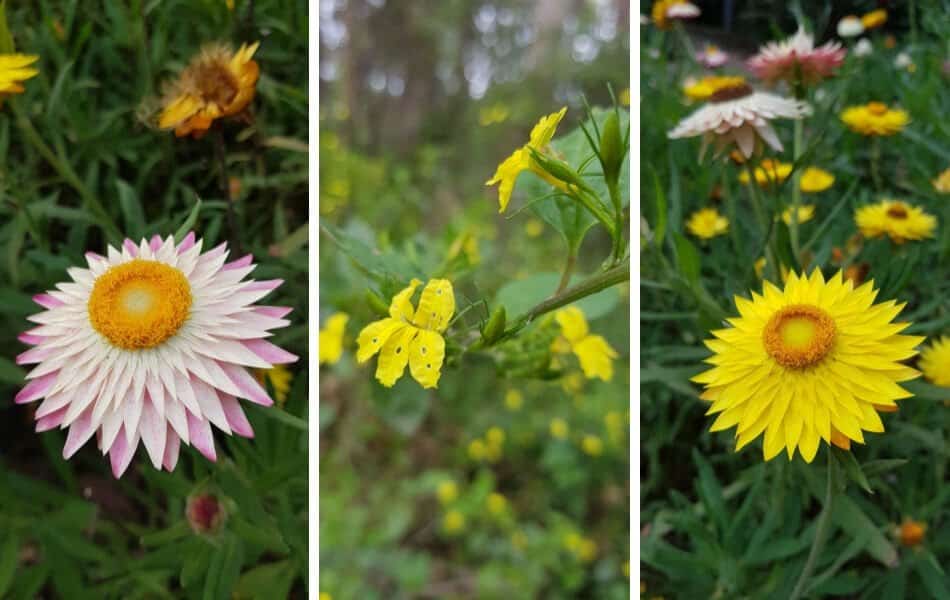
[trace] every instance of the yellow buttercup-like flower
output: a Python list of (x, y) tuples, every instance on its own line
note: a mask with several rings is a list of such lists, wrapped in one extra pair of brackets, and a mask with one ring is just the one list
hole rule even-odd
[(567, 340), (573, 352), (578, 358), (582, 370), (588, 379), (599, 378), (605, 381), (611, 381), (613, 374), (613, 366), (612, 361), (619, 356), (602, 336), (590, 334), (587, 322), (581, 309), (575, 306), (570, 306), (555, 312), (555, 319), (561, 327), (563, 337)]
[(511, 389), (506, 392), (504, 402), (509, 411), (516, 411), (520, 410), (523, 404), (524, 398), (521, 392), (516, 389)]
[(566, 439), (569, 429), (567, 422), (560, 418), (553, 418), (549, 424), (549, 430), (552, 437), (559, 439)]
[(346, 325), (349, 319), (348, 314), (340, 312), (333, 315), (327, 320), (324, 328), (319, 331), (318, 340), (319, 364), (335, 364), (341, 358), (343, 350), (343, 339)]
[(507, 500), (502, 494), (494, 492), (487, 497), (486, 504), (489, 512), (494, 516), (501, 516), (506, 512), (507, 506)]
[(564, 184), (549, 174), (536, 163), (531, 156), (530, 147), (541, 154), (548, 145), (554, 136), (556, 129), (568, 109), (564, 107), (559, 111), (541, 118), (532, 130), (528, 143), (515, 151), (499, 165), (493, 177), (485, 183), (489, 186), (499, 184), (499, 212), (504, 212), (509, 202), (517, 177), (526, 169), (534, 172), (546, 181), (557, 187), (564, 188)]
[(445, 515), (443, 519), (443, 528), (446, 533), (452, 535), (461, 532), (465, 527), (466, 522), (463, 514), (456, 510), (450, 510)]
[(841, 120), (853, 131), (865, 136), (889, 136), (900, 132), (909, 122), (909, 114), (903, 110), (889, 108), (886, 104), (879, 102), (871, 102), (865, 105), (854, 106), (845, 109), (841, 116)]
[(863, 15), (861, 18), (861, 22), (865, 30), (868, 30), (880, 27), (887, 21), (887, 11), (884, 9), (877, 9)]
[(901, 244), (909, 240), (914, 241), (933, 237), (937, 222), (935, 217), (926, 213), (922, 209), (899, 200), (884, 200), (879, 203), (862, 207), (855, 212), (855, 221), (862, 235), (866, 238), (874, 238), (885, 235), (889, 236), (894, 243)]
[(23, 82), (36, 76), (39, 71), (29, 66), (37, 61), (39, 57), (35, 55), (15, 54), (0, 54), (0, 100), (10, 96), (24, 92)]
[(937, 178), (932, 181), (935, 190), (941, 193), (950, 193), (950, 168), (946, 168)]
[(451, 283), (445, 279), (431, 279), (422, 293), (417, 310), (413, 307), (411, 299), (421, 281), (413, 279), (410, 285), (393, 297), (389, 310), (390, 317), (371, 323), (360, 332), (358, 339), (357, 361), (362, 364), (378, 352), (379, 356), (376, 377), (384, 387), (391, 387), (403, 374), (407, 365), (413, 378), (424, 388), (437, 388), (445, 355), (445, 342), (442, 334), (447, 328), (455, 309), (454, 293)]
[(835, 180), (834, 175), (822, 169), (815, 167), (808, 167), (802, 173), (799, 184), (801, 192), (811, 193), (815, 193), (823, 191), (831, 187)]
[[(815, 205), (799, 205), (797, 213), (798, 224), (803, 224), (813, 219), (815, 212)], [(790, 207), (783, 211), (782, 218), (787, 225), (791, 226), (792, 222), (792, 208)]]
[(439, 484), (436, 491), (439, 501), (444, 505), (448, 505), (458, 498), (458, 489), (456, 483), (450, 480), (445, 480)]
[[(774, 159), (763, 159), (754, 170), (755, 179), (757, 184), (762, 187), (766, 187), (772, 185), (777, 185), (785, 181), (792, 172), (793, 165), (789, 163), (783, 163)], [(748, 172), (744, 170), (739, 173), (738, 179), (741, 183), (748, 184), (750, 180)]]
[(585, 435), (581, 443), (582, 450), (587, 454), (594, 457), (601, 455), (603, 451), (603, 441), (598, 436), (592, 435)]
[(714, 208), (704, 208), (692, 214), (686, 224), (687, 230), (693, 235), (702, 239), (710, 239), (728, 232), (729, 222), (727, 218), (723, 216)]
[(216, 119), (235, 116), (243, 112), (254, 98), (259, 74), (259, 67), (252, 57), (259, 46), (259, 42), (250, 45), (244, 44), (235, 52), (225, 46), (219, 45), (208, 46), (200, 52), (168, 87), (162, 101), (162, 110), (158, 118), (158, 126), (162, 129), (173, 129), (177, 137), (191, 135), (196, 138), (202, 137)]
[(920, 366), (925, 378), (929, 380), (936, 385), (946, 387), (950, 387), (950, 336), (943, 336), (939, 339), (934, 341), (928, 346), (921, 351)]
[(747, 82), (744, 77), (738, 76), (724, 76), (710, 75), (702, 78), (697, 81), (690, 81), (683, 85), (683, 93), (689, 98), (693, 100), (700, 101), (707, 100), (717, 92), (724, 89), (743, 85)]
[(809, 464), (816, 455), (820, 441), (848, 448), (851, 440), (864, 444), (863, 431), (884, 432), (884, 426), (877, 412), (896, 409), (896, 401), (912, 395), (897, 384), (920, 376), (919, 372), (899, 362), (913, 357), (924, 337), (898, 335), (911, 324), (892, 322), (905, 305), (892, 300), (874, 305), (876, 294), (872, 281), (855, 289), (839, 272), (827, 281), (816, 268), (809, 277), (792, 272), (783, 290), (765, 281), (762, 295), (752, 293), (752, 301), (736, 296), (735, 301), (740, 316), (727, 321), (732, 326), (710, 332), (715, 336), (704, 343), (714, 354), (704, 361), (713, 367), (691, 379), (707, 387), (700, 397), (712, 403), (707, 415), (718, 415), (711, 427), (711, 432), (736, 427), (736, 452), (764, 433), (763, 455), (768, 461), (785, 449), (790, 460), (797, 449)]

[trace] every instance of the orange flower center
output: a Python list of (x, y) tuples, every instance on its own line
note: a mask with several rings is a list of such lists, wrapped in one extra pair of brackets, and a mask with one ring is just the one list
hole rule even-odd
[(134, 350), (154, 347), (164, 342), (178, 331), (187, 319), (192, 301), (190, 285), (184, 275), (177, 269), (156, 261), (136, 259), (111, 268), (96, 280), (88, 304), (89, 319), (94, 329), (108, 339), (113, 345), (128, 350)]
[(804, 369), (822, 360), (832, 348), (836, 333), (836, 327), (832, 318), (824, 311), (812, 305), (799, 304), (787, 306), (776, 312), (767, 323), (763, 333), (763, 341), (767, 353), (783, 366), (795, 369)]
[(887, 105), (883, 103), (879, 102), (870, 102), (867, 106), (867, 110), (873, 115), (877, 116), (881, 116), (887, 113), (888, 109)]
[(733, 100), (751, 95), (753, 93), (753, 89), (747, 83), (738, 83), (740, 84), (731, 85), (721, 88), (711, 95), (709, 101), (719, 103)]
[(896, 219), (902, 220), (908, 218), (908, 212), (903, 206), (899, 205), (894, 205), (889, 208), (886, 212), (887, 216)]

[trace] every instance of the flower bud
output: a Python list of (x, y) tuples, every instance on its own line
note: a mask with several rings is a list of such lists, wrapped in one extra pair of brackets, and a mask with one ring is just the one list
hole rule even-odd
[(537, 151), (533, 148), (529, 147), (532, 158), (543, 173), (548, 175), (556, 180), (581, 187), (585, 186), (580, 177), (572, 167), (565, 162)]
[(600, 141), (600, 155), (603, 165), (605, 180), (609, 182), (617, 181), (624, 158), (625, 153), (620, 129), (619, 118), (616, 111), (611, 111), (604, 123)]
[(226, 519), (226, 511), (216, 495), (210, 494), (200, 494), (189, 498), (187, 503), (186, 514), (189, 524), (194, 532), (200, 534), (214, 534), (220, 529)]

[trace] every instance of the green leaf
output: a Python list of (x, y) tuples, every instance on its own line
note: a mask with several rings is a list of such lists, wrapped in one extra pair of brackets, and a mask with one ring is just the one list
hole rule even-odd
[(194, 227), (197, 221), (202, 204), (202, 200), (196, 194), (195, 199), (195, 204), (188, 216), (175, 233), (174, 238), (177, 243), (181, 241)]
[(832, 449), (833, 455), (850, 479), (856, 483), (869, 494), (873, 494), (873, 491), (860, 465), (852, 452), (843, 450), (837, 447)]
[(653, 177), (655, 196), (656, 221), (654, 225), (654, 235), (657, 247), (662, 249), (667, 225), (667, 205), (666, 196), (655, 168), (650, 164), (651, 173)]
[(289, 598), (295, 575), (293, 564), (288, 560), (260, 565), (248, 571), (241, 576), (234, 590), (237, 597), (242, 598), (249, 598), (253, 600), (269, 600), (273, 598)]
[(0, 382), (18, 385), (23, 384), (26, 373), (25, 370), (20, 367), (10, 360), (4, 357), (0, 357)]
[(10, 54), (15, 53), (15, 47), (11, 32), (10, 32), (6, 16), (6, 3), (5, 0), (0, 3), (0, 54)]
[(13, 582), (19, 559), (19, 539), (15, 532), (8, 532), (5, 539), (0, 546), (0, 597), (5, 597)]
[[(126, 182), (120, 179), (116, 179), (115, 183), (121, 209), (125, 223), (125, 235), (136, 243), (145, 235), (145, 220), (141, 204), (133, 187)], [(200, 201), (196, 206), (196, 210), (200, 205)]]
[[(513, 316), (523, 315), (540, 302), (552, 296), (557, 289), (561, 276), (556, 273), (539, 273), (523, 279), (512, 281), (504, 285), (497, 293), (494, 303), (504, 306), (508, 315)], [(591, 321), (608, 314), (620, 303), (620, 296), (618, 288), (614, 286), (587, 297), (573, 304), (582, 310), (587, 320)], [(570, 284), (575, 284), (583, 281), (586, 277), (576, 275), (571, 278)]]
[(251, 410), (264, 417), (271, 419), (288, 426), (303, 431), (308, 431), (309, 425), (307, 421), (288, 412), (276, 406), (270, 407), (264, 407), (254, 404), (250, 404)]
[(928, 551), (925, 559), (916, 561), (914, 565), (914, 570), (920, 577), (929, 592), (933, 598), (950, 598), (950, 588), (948, 585), (947, 576), (934, 555)]
[(700, 270), (700, 260), (698, 252), (694, 245), (684, 236), (680, 233), (675, 231), (673, 233), (676, 252), (676, 260), (679, 271), (686, 279), (691, 284), (696, 284), (699, 278)]
[(430, 405), (430, 393), (422, 388), (418, 383), (406, 374), (391, 388), (384, 387), (374, 380), (372, 384), (372, 396), (373, 404), (379, 417), (391, 427), (406, 436), (412, 435), (419, 427), (429, 411)]

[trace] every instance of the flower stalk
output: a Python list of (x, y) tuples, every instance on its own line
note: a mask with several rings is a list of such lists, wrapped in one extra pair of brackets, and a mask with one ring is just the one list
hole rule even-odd
[(814, 540), (802, 572), (790, 596), (790, 600), (798, 600), (806, 591), (806, 587), (814, 571), (819, 556), (824, 546), (830, 527), (830, 518), (833, 511), (835, 496), (837, 492), (836, 465), (833, 453), (830, 447), (827, 453), (828, 457), (828, 468), (826, 488), (826, 492), (822, 510), (817, 522)]

